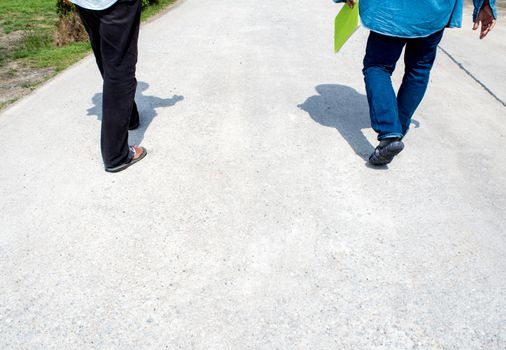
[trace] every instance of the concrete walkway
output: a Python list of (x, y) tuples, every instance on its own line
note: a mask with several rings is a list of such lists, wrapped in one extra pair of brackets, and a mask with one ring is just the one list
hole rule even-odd
[[(444, 54), (440, 53), (429, 91), (406, 142), (407, 148), (388, 169), (370, 169), (364, 161), (375, 145), (361, 74), (361, 64), (367, 32), (361, 29), (339, 55), (332, 54), (332, 23), (339, 6), (329, 1), (188, 0), (142, 29), (138, 70), (140, 106), (143, 128), (131, 134), (131, 141), (146, 146), (151, 154), (141, 163), (116, 176), (103, 171), (99, 149), (101, 81), (92, 58), (85, 59), (0, 115), (0, 349), (504, 349), (506, 343), (506, 108)], [(480, 50), (480, 41), (456, 30), (447, 36), (447, 50), (458, 40), (465, 40), (470, 57)], [(503, 78), (494, 89), (499, 97), (506, 85)], [(494, 59), (497, 63), (505, 57), (503, 49)], [(478, 65), (475, 71), (496, 72)]]

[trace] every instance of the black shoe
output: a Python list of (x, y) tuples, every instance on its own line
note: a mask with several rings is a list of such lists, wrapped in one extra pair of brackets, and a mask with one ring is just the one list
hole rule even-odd
[(388, 140), (383, 140), (369, 157), (369, 162), (371, 165), (380, 166), (389, 164), (393, 159), (397, 155), (404, 149), (404, 143), (398, 139), (394, 139), (390, 142), (386, 141)]

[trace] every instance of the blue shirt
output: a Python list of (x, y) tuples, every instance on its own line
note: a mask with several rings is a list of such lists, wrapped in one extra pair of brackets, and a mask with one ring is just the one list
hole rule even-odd
[(91, 10), (103, 10), (108, 8), (118, 1), (116, 0), (69, 0), (73, 3), (78, 6)]
[[(410, 38), (425, 37), (430, 35), (447, 27), (462, 27), (463, 0), (360, 0), (359, 7), (361, 20), (364, 26), (375, 32), (389, 36)], [(473, 0), (475, 8), (472, 20), (476, 20), (479, 11), (484, 4), (484, 0)], [(497, 18), (495, 6), (495, 0), (489, 0), (490, 5), (494, 15)], [(336, 2), (345, 2), (345, 0), (333, 0)]]

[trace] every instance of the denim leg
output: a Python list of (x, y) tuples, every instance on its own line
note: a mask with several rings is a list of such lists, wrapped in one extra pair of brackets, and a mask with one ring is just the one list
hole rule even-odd
[(438, 45), (442, 38), (444, 29), (427, 37), (423, 38), (409, 39), (407, 43), (404, 57), (405, 65), (405, 72), (402, 83), (397, 96), (399, 118), (402, 128), (402, 134), (404, 135), (408, 132), (412, 117), (423, 98), (427, 88), (431, 71), (436, 55)]
[(399, 121), (396, 95), (392, 85), (391, 77), (407, 39), (386, 36), (371, 31), (368, 39), (364, 61), (364, 66), (363, 71), (370, 112), (371, 126), (378, 134), (378, 140), (396, 137), (403, 137), (402, 128)]

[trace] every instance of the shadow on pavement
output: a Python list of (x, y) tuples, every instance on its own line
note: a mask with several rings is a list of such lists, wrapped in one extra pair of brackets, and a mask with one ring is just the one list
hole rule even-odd
[(334, 84), (324, 84), (316, 86), (317, 95), (309, 97), (305, 102), (297, 107), (308, 113), (314, 121), (324, 126), (335, 128), (349, 144), (356, 154), (366, 161), (374, 148), (363, 134), (362, 129), (371, 128), (370, 124), (367, 99), (366, 96), (347, 86)]
[[(129, 140), (131, 144), (139, 144), (143, 141), (145, 132), (155, 117), (158, 115), (157, 108), (174, 106), (175, 104), (184, 99), (184, 96), (176, 95), (170, 98), (161, 98), (154, 96), (147, 96), (142, 93), (149, 88), (149, 84), (141, 81), (142, 82), (138, 82), (136, 95), (135, 99), (139, 110), (140, 118), (140, 126), (137, 130), (129, 131)], [(92, 99), (93, 106), (87, 110), (89, 116), (96, 116), (98, 120), (102, 121), (102, 93), (96, 93)]]
[[(302, 104), (297, 106), (308, 113), (314, 121), (324, 126), (335, 128), (348, 143), (356, 154), (367, 162), (370, 154), (374, 151), (374, 148), (361, 131), (371, 127), (369, 116), (369, 110), (366, 96), (347, 86), (335, 84), (322, 84), (315, 87), (318, 94), (310, 97)], [(417, 129), (419, 126), (419, 122), (415, 120), (411, 120)]]

